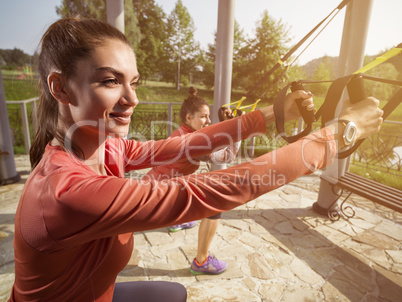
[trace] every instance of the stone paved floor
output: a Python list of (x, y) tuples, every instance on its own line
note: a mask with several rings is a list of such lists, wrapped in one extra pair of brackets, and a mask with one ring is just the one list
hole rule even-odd
[[(369, 301), (402, 301), (402, 215), (372, 203), (358, 196), (352, 196), (356, 214), (353, 218), (334, 222), (313, 212), (310, 205), (317, 200), (319, 174), (303, 177), (294, 182), (234, 210), (223, 214), (223, 219), (211, 249), (218, 258), (229, 262), (229, 270), (218, 276), (192, 276), (188, 269), (196, 251), (198, 227), (188, 230), (170, 234), (165, 228), (135, 234), (135, 249), (128, 265), (118, 276), (118, 281), (139, 280), (173, 280), (185, 285), (189, 293), (188, 301)], [(25, 156), (20, 156), (15, 159), (23, 179), (18, 183), (0, 186), (0, 301), (6, 301), (14, 279), (13, 249), (12, 245), (14, 216), (20, 194), (29, 170), (29, 164)]]

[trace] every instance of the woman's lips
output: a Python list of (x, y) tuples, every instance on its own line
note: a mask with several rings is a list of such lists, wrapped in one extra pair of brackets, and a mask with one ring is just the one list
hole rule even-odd
[(118, 113), (120, 112), (114, 112), (109, 114), (109, 117), (115, 121), (116, 123), (125, 124), (129, 124), (131, 120), (131, 117), (132, 113), (124, 112)]

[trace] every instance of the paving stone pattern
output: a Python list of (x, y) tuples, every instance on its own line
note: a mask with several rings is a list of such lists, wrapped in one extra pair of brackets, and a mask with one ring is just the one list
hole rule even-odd
[[(301, 178), (285, 186), (224, 214), (211, 248), (216, 257), (229, 263), (228, 270), (219, 276), (198, 275), (193, 277), (188, 269), (196, 253), (198, 227), (170, 234), (165, 228), (135, 234), (135, 249), (127, 266), (119, 275), (117, 281), (156, 280), (176, 281), (185, 285), (188, 292), (188, 301), (324, 301), (402, 301), (402, 215), (353, 194), (350, 200), (357, 214), (352, 219), (341, 219), (334, 222), (313, 212), (311, 206), (317, 199), (319, 184), (319, 173)], [(19, 198), (29, 170), (29, 163), (26, 156), (16, 156), (16, 164), (23, 178), (20, 182), (0, 187), (0, 301), (7, 301), (14, 278), (13, 245), (14, 217)], [(136, 172), (135, 177), (141, 177), (141, 172)]]

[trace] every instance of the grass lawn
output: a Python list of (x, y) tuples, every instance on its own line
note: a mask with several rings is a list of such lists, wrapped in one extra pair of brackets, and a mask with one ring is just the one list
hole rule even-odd
[(23, 100), (35, 97), (37, 97), (39, 94), (37, 87), (38, 87), (38, 83), (36, 78), (32, 76), (24, 79), (18, 79), (22, 72), (10, 71), (6, 70), (2, 72), (6, 101)]

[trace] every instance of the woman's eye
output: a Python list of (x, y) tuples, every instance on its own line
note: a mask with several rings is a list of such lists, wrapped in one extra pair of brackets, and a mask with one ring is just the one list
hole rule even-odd
[(135, 81), (137, 82), (133, 82), (130, 84), (133, 89), (137, 88), (139, 85), (139, 81)]
[(117, 85), (119, 84), (117, 79), (113, 79), (115, 78), (111, 79), (108, 79), (103, 81), (103, 85), (104, 84), (108, 86), (112, 86)]

